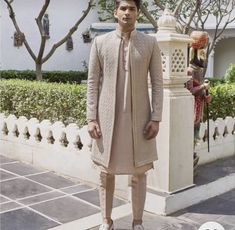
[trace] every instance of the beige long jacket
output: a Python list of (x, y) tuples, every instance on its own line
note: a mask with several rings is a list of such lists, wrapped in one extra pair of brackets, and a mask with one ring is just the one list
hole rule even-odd
[[(150, 36), (136, 31), (132, 31), (130, 39), (130, 48), (129, 55), (131, 77), (132, 99), (132, 120), (133, 134), (134, 156), (134, 165), (137, 167), (150, 163), (157, 159), (156, 144), (155, 138), (147, 141), (144, 137), (143, 132), (146, 125), (150, 120), (161, 121), (163, 98), (163, 91), (162, 68), (160, 51), (155, 37)], [(118, 70), (119, 50), (122, 38), (117, 30), (103, 35), (96, 37), (92, 45), (89, 62), (87, 101), (87, 120), (97, 120), (100, 126), (102, 137), (97, 140), (93, 140), (92, 149), (92, 160), (108, 168), (110, 162), (115, 114), (116, 90), (116, 86)], [(148, 90), (148, 72), (150, 77), (152, 86), (151, 105)]]

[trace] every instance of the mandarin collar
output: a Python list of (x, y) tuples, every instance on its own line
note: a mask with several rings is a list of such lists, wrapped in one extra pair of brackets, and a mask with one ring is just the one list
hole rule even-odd
[[(117, 26), (116, 30), (116, 34), (119, 38), (123, 38), (122, 33)], [(137, 32), (137, 30), (135, 29), (131, 31), (130, 35), (130, 39), (135, 36), (136, 36)]]

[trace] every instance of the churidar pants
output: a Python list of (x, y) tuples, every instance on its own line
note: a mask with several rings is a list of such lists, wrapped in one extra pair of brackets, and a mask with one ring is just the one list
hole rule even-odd
[[(146, 196), (146, 174), (144, 173), (142, 174), (135, 174), (131, 176), (131, 185), (132, 203), (133, 219), (136, 220), (142, 220), (143, 213)], [(99, 192), (100, 200), (100, 204), (102, 216), (104, 218), (111, 218), (112, 208), (113, 204), (113, 200), (115, 185), (115, 175), (113, 174), (109, 174), (105, 172), (101, 172), (100, 175), (100, 187)]]

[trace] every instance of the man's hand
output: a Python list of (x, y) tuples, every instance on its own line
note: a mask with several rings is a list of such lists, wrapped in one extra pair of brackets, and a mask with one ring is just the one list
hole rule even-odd
[(159, 121), (149, 121), (144, 130), (144, 135), (145, 139), (149, 140), (156, 137), (159, 131)]
[(91, 138), (98, 139), (102, 136), (102, 134), (99, 126), (97, 121), (93, 120), (95, 121), (89, 121), (88, 124), (88, 132)]

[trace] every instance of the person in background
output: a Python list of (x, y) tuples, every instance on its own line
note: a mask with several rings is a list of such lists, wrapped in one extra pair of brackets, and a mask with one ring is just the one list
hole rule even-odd
[[(188, 74), (191, 78), (186, 84), (187, 89), (191, 92), (194, 97), (194, 149), (199, 139), (200, 124), (203, 118), (203, 113), (204, 103), (208, 103), (211, 101), (211, 97), (208, 92), (210, 86), (210, 82), (208, 80), (204, 80), (204, 69), (206, 65), (206, 53), (205, 49), (208, 43), (208, 36), (207, 32), (203, 31), (193, 31), (190, 35), (193, 41), (190, 48), (189, 57), (189, 62), (190, 64), (188, 68)], [(194, 175), (196, 175), (196, 170), (198, 165), (199, 157), (194, 150), (193, 156), (194, 160)]]

